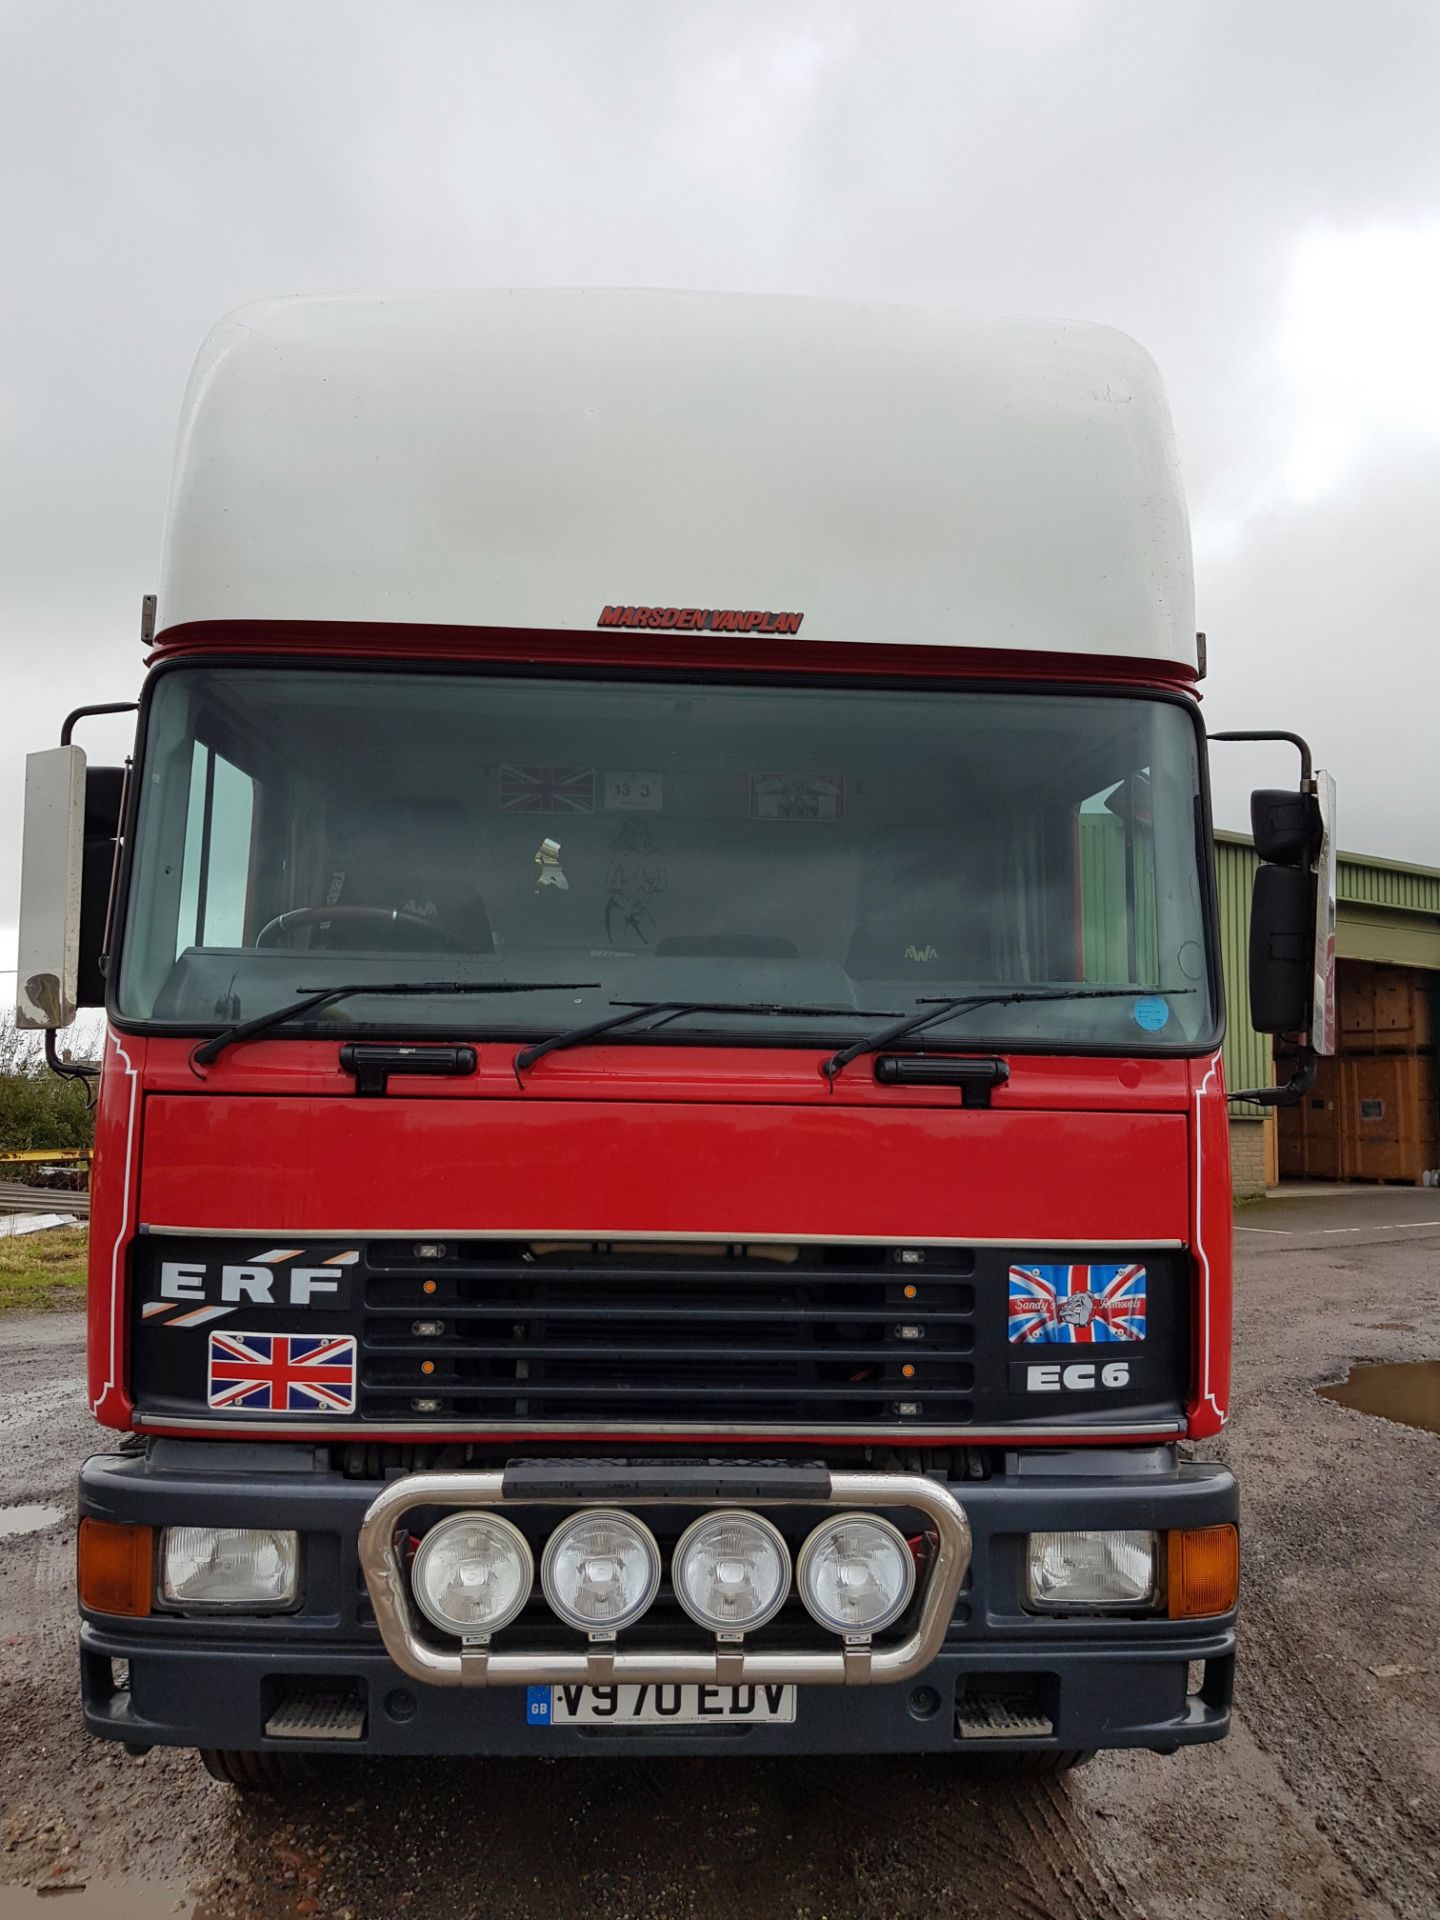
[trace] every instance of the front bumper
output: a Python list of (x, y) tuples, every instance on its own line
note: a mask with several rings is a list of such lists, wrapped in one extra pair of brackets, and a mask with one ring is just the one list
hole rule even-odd
[[(324, 1451), (270, 1444), (161, 1442), (145, 1457), (98, 1455), (81, 1472), (80, 1513), (123, 1523), (286, 1526), (302, 1533), (306, 1583), (299, 1612), (275, 1617), (84, 1616), (80, 1635), (84, 1712), (90, 1732), (137, 1745), (336, 1750), (332, 1740), (267, 1737), (278, 1706), (297, 1692), (328, 1692), (358, 1707), (344, 1750), (392, 1754), (716, 1753), (881, 1752), (1175, 1746), (1222, 1737), (1228, 1728), (1235, 1642), (1233, 1614), (1193, 1623), (1153, 1616), (1055, 1619), (1022, 1608), (1023, 1534), (1058, 1527), (1202, 1527), (1236, 1520), (1236, 1483), (1224, 1467), (1179, 1464), (1168, 1448), (1008, 1455), (1004, 1473), (936, 1488), (932, 1510), (958, 1507), (972, 1539), (967, 1580), (926, 1639), (923, 1618), (912, 1627), (910, 1659), (894, 1658), (888, 1673), (858, 1666), (816, 1630), (817, 1653), (794, 1652), (719, 1673), (638, 1651), (619, 1654), (636, 1668), (594, 1672), (555, 1622), (549, 1635), (565, 1670), (514, 1655), (508, 1675), (454, 1655), (454, 1673), (429, 1673), (412, 1662), (385, 1620), (384, 1582), (365, 1585), (359, 1544), (367, 1511), (400, 1511), (402, 1481), (353, 1480), (331, 1469)], [(519, 1679), (800, 1680), (795, 1722), (638, 1729), (533, 1723)], [(553, 1522), (556, 1504), (591, 1504), (591, 1488), (569, 1495), (517, 1483), (504, 1492), (505, 1510), (525, 1528)], [(1016, 1731), (976, 1731), (975, 1702), (1013, 1701), (1028, 1707)], [(864, 1504), (852, 1483), (875, 1482), (877, 1503), (905, 1504), (892, 1476), (839, 1475), (845, 1504)], [(960, 1569), (932, 1563), (930, 1589), (960, 1586)], [(693, 1512), (717, 1504), (689, 1493)], [(744, 1502), (766, 1511), (763, 1493)], [(649, 1470), (663, 1488), (666, 1466)]]

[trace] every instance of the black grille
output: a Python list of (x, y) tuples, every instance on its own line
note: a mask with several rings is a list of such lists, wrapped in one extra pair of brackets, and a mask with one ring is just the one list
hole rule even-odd
[(459, 1415), (477, 1422), (615, 1426), (860, 1427), (963, 1425), (973, 1420), (973, 1253), (959, 1248), (823, 1246), (667, 1248), (564, 1244), (372, 1243), (366, 1269), (360, 1400), (362, 1415), (373, 1420)]

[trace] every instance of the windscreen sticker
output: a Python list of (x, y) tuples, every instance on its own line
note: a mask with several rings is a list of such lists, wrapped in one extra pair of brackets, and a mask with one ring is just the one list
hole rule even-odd
[(756, 773), (750, 779), (749, 811), (751, 819), (798, 822), (839, 822), (844, 816), (844, 776), (795, 773)]
[(606, 877), (604, 911), (604, 937), (611, 950), (623, 951), (652, 946), (658, 932), (653, 906), (669, 888), (669, 867), (648, 818), (627, 818), (617, 822), (609, 844), (615, 856)]
[(352, 1414), (356, 1406), (357, 1342), (353, 1336), (219, 1332), (209, 1335), (208, 1372), (208, 1406), (252, 1412), (304, 1414)]
[(592, 814), (595, 810), (595, 769), (588, 767), (560, 766), (520, 766), (502, 765), (499, 770), (499, 811), (504, 812), (546, 814)]
[(1132, 1010), (1133, 1018), (1140, 1027), (1149, 1032), (1160, 1031), (1167, 1023), (1171, 1014), (1168, 1002), (1164, 997), (1147, 995), (1137, 999)]
[(604, 930), (607, 943), (615, 947), (627, 941), (643, 946), (650, 946), (658, 932), (654, 912), (654, 903), (666, 890), (668, 882), (665, 870), (633, 858), (625, 858), (614, 863), (607, 880), (604, 913)]
[(1120, 1342), (1139, 1341), (1145, 1337), (1147, 1270), (1143, 1264), (1103, 1265), (1087, 1264), (1011, 1266), (1009, 1270), (1008, 1334), (1010, 1344)]
[(657, 770), (643, 771), (627, 770), (623, 771), (607, 771), (604, 776), (604, 806), (607, 811), (638, 812), (663, 810), (663, 775)]

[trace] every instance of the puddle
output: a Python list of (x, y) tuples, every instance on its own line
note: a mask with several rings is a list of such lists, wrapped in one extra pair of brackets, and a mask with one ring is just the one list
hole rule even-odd
[(85, 1883), (41, 1882), (34, 1886), (0, 1885), (0, 1920), (39, 1920), (39, 1916), (73, 1916), (75, 1920), (175, 1920), (205, 1920), (214, 1910), (194, 1904), (192, 1896), (179, 1887), (127, 1879), (108, 1879)]
[(1440, 1361), (1431, 1361), (1366, 1365), (1353, 1368), (1345, 1381), (1317, 1388), (1319, 1395), (1351, 1408), (1431, 1432), (1440, 1433)]
[(15, 1537), (42, 1530), (64, 1519), (64, 1509), (55, 1506), (33, 1503), (0, 1508), (0, 1539)]

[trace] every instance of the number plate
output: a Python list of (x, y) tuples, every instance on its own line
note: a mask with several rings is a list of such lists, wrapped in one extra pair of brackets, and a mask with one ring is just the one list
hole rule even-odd
[(592, 1687), (581, 1685), (532, 1686), (527, 1689), (526, 1714), (529, 1725), (586, 1724), (619, 1726), (642, 1725), (701, 1725), (721, 1722), (741, 1724), (789, 1724), (796, 1719), (796, 1688), (792, 1685), (754, 1685), (730, 1686), (683, 1684), (629, 1684)]

